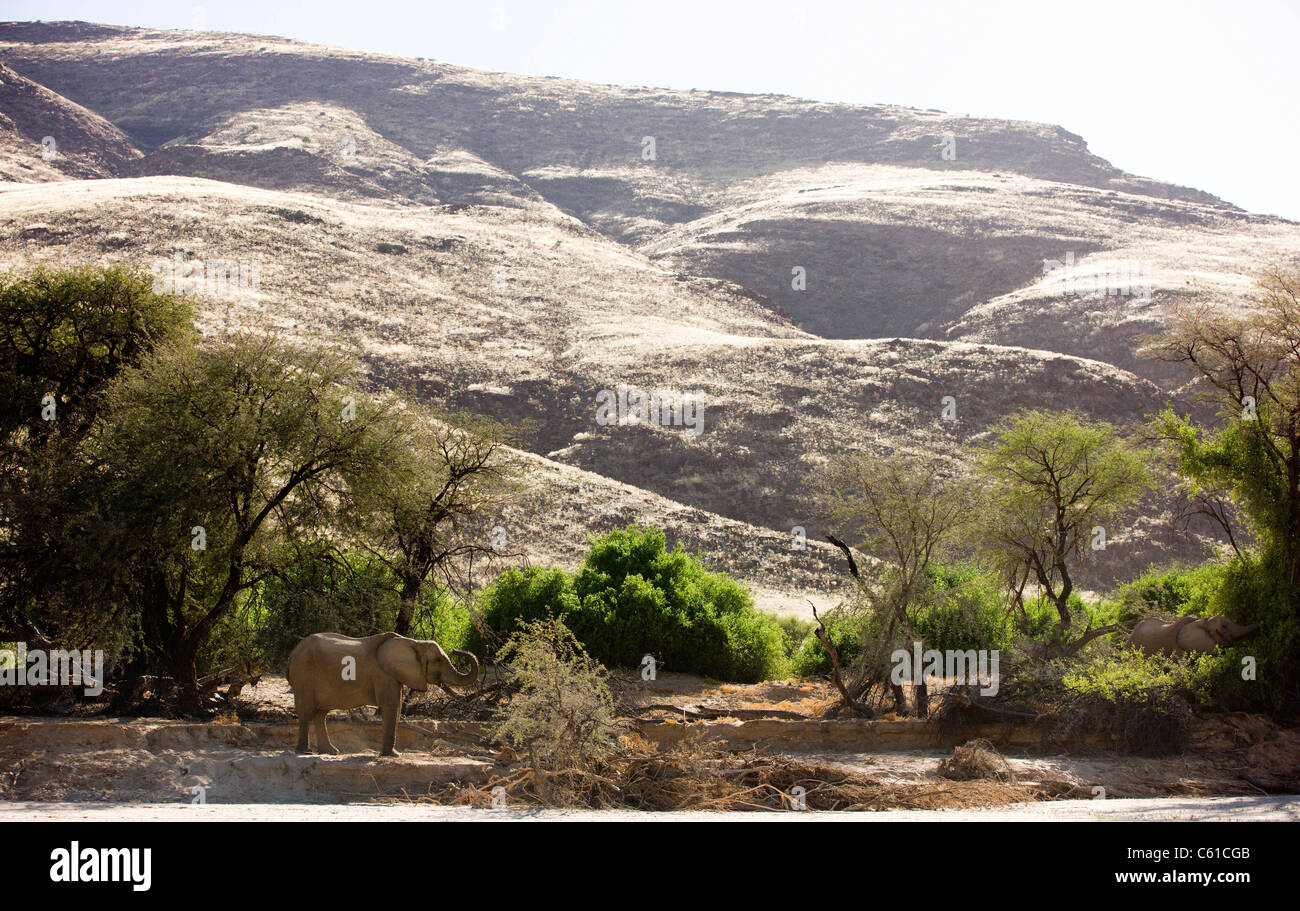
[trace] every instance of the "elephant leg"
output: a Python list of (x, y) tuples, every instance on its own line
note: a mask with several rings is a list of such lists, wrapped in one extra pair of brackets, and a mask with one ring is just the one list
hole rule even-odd
[(390, 700), (385, 700), (380, 706), (383, 724), (382, 742), (380, 756), (396, 756), (401, 754), (395, 748), (395, 737), (397, 724), (400, 716), (401, 705), (400, 695)]
[(306, 754), (311, 753), (308, 738), (308, 734), (311, 721), (310, 716), (304, 715), (300, 715), (298, 725), (298, 739), (295, 752), (299, 754)]
[[(298, 716), (298, 739), (295, 751), (299, 754), (306, 754), (311, 753), (308, 736), (311, 720), (314, 714), (314, 708), (310, 706), (305, 698), (296, 694), (295, 701), (295, 709)], [(318, 737), (318, 746), (320, 742)]]
[(318, 753), (325, 754), (338, 755), (340, 751), (335, 746), (329, 739), (326, 723), (327, 710), (317, 710), (314, 719), (315, 723)]

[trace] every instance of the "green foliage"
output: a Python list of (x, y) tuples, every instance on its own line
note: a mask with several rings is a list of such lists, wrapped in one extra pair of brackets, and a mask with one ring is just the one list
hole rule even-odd
[[(857, 658), (860, 647), (861, 633), (858, 623), (841, 608), (834, 608), (824, 614), (822, 619), (826, 626), (828, 636), (840, 659), (842, 667), (846, 667)], [(791, 657), (790, 671), (793, 676), (804, 677), (830, 674), (832, 670), (830, 656), (813, 631), (809, 630)]]
[(1168, 331), (1143, 348), (1147, 355), (1190, 368), (1219, 409), (1217, 427), (1202, 427), (1168, 409), (1153, 424), (1170, 445), (1187, 498), (1203, 512), (1215, 517), (1228, 535), (1235, 557), (1225, 568), (1216, 594), (1208, 600), (1216, 611), (1238, 622), (1260, 622), (1263, 630), (1248, 646), (1260, 659), (1260, 681), (1253, 687), (1257, 703), (1294, 709), (1300, 700), (1300, 482), (1300, 336), (1300, 272), (1293, 267), (1268, 269), (1260, 278), (1257, 304), (1244, 317), (1226, 313), (1204, 304), (1175, 308)]
[[(1001, 595), (996, 578), (973, 564), (955, 563), (928, 566), (914, 604), (908, 606), (908, 614), (914, 618), (915, 630), (926, 649), (1006, 649), (1014, 634), (1001, 602)], [(830, 639), (839, 654), (842, 668), (847, 668), (860, 657), (865, 642), (880, 643), (886, 638), (883, 617), (879, 612), (839, 607), (823, 616)], [(797, 676), (828, 674), (831, 670), (830, 658), (820, 641), (810, 630), (792, 657), (791, 672)]]
[(1119, 586), (1109, 600), (1114, 602), (1114, 620), (1121, 621), (1161, 614), (1181, 616), (1211, 616), (1217, 612), (1212, 605), (1225, 576), (1225, 568), (1222, 564), (1208, 563), (1200, 566), (1163, 569), (1150, 567), (1137, 578)]
[[(254, 586), (241, 604), (236, 619), (249, 618), (257, 631), (255, 648), (268, 667), (282, 667), (293, 647), (305, 636), (327, 630), (361, 638), (390, 629), (398, 606), (390, 571), (378, 560), (362, 552), (339, 552), (328, 542), (316, 540), (299, 545), (286, 545), (276, 561), (275, 573)], [(218, 634), (213, 637), (214, 648), (228, 647), (225, 636)]]
[(784, 651), (787, 659), (792, 659), (800, 649), (805, 640), (815, 627), (813, 622), (795, 616), (777, 617), (777, 624), (780, 628), (784, 637)]
[[(1296, 594), (1278, 567), (1270, 565), (1269, 558), (1247, 553), (1229, 560), (1184, 568), (1150, 569), (1137, 579), (1118, 587), (1099, 613), (1093, 625), (1130, 620), (1157, 614), (1207, 617), (1220, 615), (1242, 624), (1260, 622), (1262, 630), (1256, 636), (1203, 658), (1205, 674), (1213, 675), (1216, 706), (1237, 709), (1276, 709), (1285, 705), (1295, 680), (1294, 656), (1300, 653), (1300, 625), (1291, 609)], [(1255, 680), (1242, 680), (1242, 660), (1252, 656), (1257, 663)]]
[[(0, 275), (0, 434), (7, 435), (22, 427), (34, 435), (82, 433), (98, 413), (102, 392), (123, 369), (138, 364), (157, 345), (190, 333), (191, 308), (181, 298), (153, 293), (153, 280), (145, 271), (121, 266), (81, 266), (65, 269), (37, 268), (29, 272)], [(58, 405), (55, 420), (42, 419), (42, 398), (51, 394)]]
[(926, 648), (963, 650), (972, 649), (1005, 649), (1008, 632), (997, 581), (992, 575), (970, 564), (956, 564), (949, 566), (932, 566), (928, 574), (928, 596), (923, 604), (915, 613), (915, 630)]
[[(201, 652), (199, 665), (204, 668), (235, 667), (245, 671), (282, 669), (292, 648), (305, 636), (326, 630), (362, 638), (392, 629), (400, 607), (397, 578), (383, 560), (364, 550), (339, 550), (333, 543), (319, 539), (285, 545), (274, 561), (274, 571), (249, 589), (234, 609), (217, 624)], [(463, 648), (472, 626), (470, 612), (441, 587), (423, 589), (410, 634), (413, 638), (437, 640), (447, 651)]]
[(1124, 649), (1092, 656), (1082, 661), (1063, 664), (1060, 682), (1067, 697), (1081, 699), (1094, 698), (1117, 704), (1141, 705), (1179, 695), (1201, 704), (1209, 704), (1212, 699), (1214, 675), (1220, 662), (1218, 656), (1211, 656), (1209, 661), (1193, 657), (1171, 658), (1144, 655), (1141, 651)]
[(1055, 603), (1062, 627), (1071, 623), (1069, 597), (1074, 588), (1073, 573), (1088, 548), (1095, 526), (1104, 527), (1135, 502), (1149, 484), (1149, 452), (1123, 439), (1114, 427), (1073, 412), (1027, 410), (1008, 418), (996, 427), (997, 439), (982, 452), (977, 469), (985, 499), (980, 508), (984, 556), (1008, 579), (1027, 572), (1030, 578), (1045, 580), (1045, 593)]
[(595, 541), (575, 578), (560, 570), (508, 569), (482, 593), (476, 605), (483, 625), (469, 635), (470, 648), (488, 649), (496, 637), (507, 637), (525, 621), (561, 618), (591, 654), (609, 666), (639, 666), (645, 654), (653, 654), (662, 669), (703, 674), (718, 679), (752, 682), (776, 676), (784, 669), (787, 640), (776, 620), (758, 612), (744, 588), (723, 574), (708, 571), (697, 559), (679, 549), (669, 550), (661, 531), (630, 527), (616, 530)]
[(525, 623), (569, 616), (577, 610), (579, 604), (570, 575), (562, 570), (531, 567), (507, 569), (481, 592), (476, 601), (476, 609), (481, 622), (467, 630), (464, 648), (478, 655), (492, 654)]
[[(410, 634), (415, 639), (434, 639), (448, 652), (458, 649), (471, 650), (469, 640), (475, 629), (471, 612), (464, 604), (453, 598), (445, 588), (437, 588), (422, 593), (422, 609), (417, 615)], [(485, 652), (474, 651), (477, 656)]]
[(1143, 655), (1140, 651), (1104, 647), (1084, 658), (1058, 659), (1020, 670), (1014, 685), (1021, 694), (1032, 693), (1038, 708), (1051, 708), (1059, 734), (1067, 737), (1074, 732), (1109, 731), (1123, 751), (1162, 756), (1184, 749), (1191, 731), (1192, 705), (1211, 706), (1216, 688), (1219, 656), (1174, 659)]
[(754, 682), (779, 674), (784, 654), (784, 638), (775, 620), (756, 611), (748, 592), (728, 576), (708, 571), (699, 560), (679, 549), (668, 550), (661, 530), (628, 528), (614, 530), (594, 543), (575, 579), (575, 590), (582, 607), (572, 624), (575, 632), (605, 663), (636, 666), (647, 652), (655, 655), (662, 668), (742, 682)]
[(111, 512), (103, 509), (104, 478), (86, 441), (103, 411), (106, 391), (127, 370), (149, 358), (158, 345), (190, 338), (190, 308), (178, 298), (153, 293), (152, 280), (143, 271), (117, 266), (102, 268), (86, 266), (67, 269), (38, 268), (26, 273), (11, 272), (0, 276), (0, 629), (31, 642), (90, 642), (116, 656), (137, 631), (129, 605), (111, 591), (117, 574), (94, 571), (92, 558), (104, 554), (103, 528), (115, 521)]

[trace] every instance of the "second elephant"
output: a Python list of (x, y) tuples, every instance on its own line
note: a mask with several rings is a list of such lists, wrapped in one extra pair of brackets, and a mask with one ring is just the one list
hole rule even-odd
[(1128, 640), (1131, 644), (1150, 654), (1178, 655), (1192, 653), (1206, 653), (1214, 651), (1220, 645), (1228, 646), (1259, 631), (1259, 624), (1239, 625), (1221, 615), (1207, 618), (1184, 617), (1169, 621), (1152, 618), (1143, 619), (1133, 629)]

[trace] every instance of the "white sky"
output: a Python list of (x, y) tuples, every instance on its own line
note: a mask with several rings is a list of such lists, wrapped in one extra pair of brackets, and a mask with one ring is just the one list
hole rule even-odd
[(1300, 219), (1300, 184), (1295, 175), (1300, 138), (1300, 0), (1235, 0), (1219, 3), (1096, 0), (1070, 4), (896, 0), (889, 2), (710, 2), (706, 0), (596, 0), (449, 2), (218, 0), (203, 2), (0, 0), (0, 20), (73, 19), (150, 27), (189, 28), (205, 20), (207, 29), (268, 34), (490, 69), (634, 85), (781, 93), (828, 101), (897, 104), (962, 113), (1057, 123), (1084, 137), (1093, 152), (1130, 172), (1203, 189), (1250, 210)]

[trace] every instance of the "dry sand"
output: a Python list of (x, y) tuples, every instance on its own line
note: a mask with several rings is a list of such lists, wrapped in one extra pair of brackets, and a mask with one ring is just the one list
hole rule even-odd
[(1262, 796), (1254, 797), (1079, 800), (1029, 803), (998, 808), (923, 811), (895, 810), (876, 812), (664, 812), (515, 809), (479, 809), (418, 804), (396, 805), (206, 804), (38, 803), (20, 802), (0, 804), (0, 822), (245, 821), (330, 822), (432, 822), (602, 821), (607, 822), (671, 821), (676, 822), (878, 822), (1124, 821), (1300, 821), (1300, 796)]

